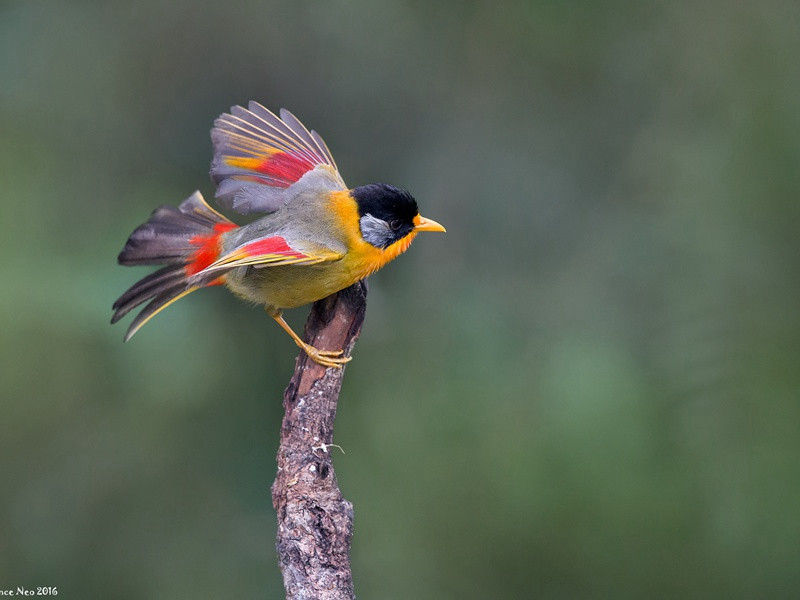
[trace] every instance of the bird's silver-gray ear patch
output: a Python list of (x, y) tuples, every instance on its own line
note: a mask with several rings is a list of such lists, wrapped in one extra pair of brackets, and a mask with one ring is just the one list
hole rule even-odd
[(372, 245), (378, 248), (385, 248), (395, 241), (395, 234), (387, 222), (368, 213), (360, 218), (360, 228), (363, 239)]

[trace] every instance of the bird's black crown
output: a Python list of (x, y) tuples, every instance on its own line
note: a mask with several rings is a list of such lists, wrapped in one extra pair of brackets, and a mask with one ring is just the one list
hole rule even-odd
[(368, 214), (388, 222), (391, 218), (399, 218), (410, 223), (418, 213), (418, 207), (416, 201), (408, 191), (383, 183), (376, 183), (357, 187), (352, 192), (357, 202), (360, 216)]
[(352, 194), (358, 206), (362, 235), (364, 239), (377, 247), (385, 248), (404, 237), (414, 229), (414, 219), (418, 214), (418, 207), (416, 201), (409, 192), (384, 183), (377, 183), (358, 187), (352, 190)]

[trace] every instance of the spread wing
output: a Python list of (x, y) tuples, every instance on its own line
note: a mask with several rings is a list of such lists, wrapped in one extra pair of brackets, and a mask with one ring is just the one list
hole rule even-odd
[(215, 122), (211, 135), (214, 151), (210, 174), (217, 187), (216, 198), (222, 206), (244, 214), (274, 212), (293, 195), (293, 187), (301, 181), (332, 190), (346, 188), (331, 154), (322, 138), (314, 131), (309, 131), (287, 110), (281, 109), (279, 117), (256, 102), (250, 102), (247, 109), (239, 106), (232, 107), (230, 113), (221, 115)]
[(212, 275), (216, 277), (222, 272), (244, 266), (266, 267), (290, 265), (310, 265), (342, 258), (343, 254), (317, 244), (312, 247), (297, 248), (290, 245), (284, 237), (272, 234), (248, 242), (222, 256), (202, 271), (197, 273), (197, 277), (205, 279)]

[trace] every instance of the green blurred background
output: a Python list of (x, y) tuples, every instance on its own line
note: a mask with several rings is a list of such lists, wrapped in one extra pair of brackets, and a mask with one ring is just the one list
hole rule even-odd
[[(354, 575), (358, 597), (382, 599), (587, 598), (794, 598), (800, 585), (800, 235), (800, 6), (796, 0), (625, 2), (230, 1), (75, 2), (5, 2), (0, 5), (0, 424), (0, 589), (57, 585), (60, 598), (280, 598), (283, 592), (274, 549), (275, 517), (270, 502), (283, 394), (298, 350), (269, 318), (217, 288), (191, 296), (159, 315), (129, 344), (121, 343), (125, 325), (109, 326), (112, 301), (147, 270), (117, 267), (115, 259), (129, 233), (159, 204), (177, 204), (197, 188), (211, 198), (209, 126), (228, 106), (256, 99), (272, 109), (286, 106), (325, 137), (348, 184), (386, 181), (411, 189), (425, 214), (447, 225), (447, 235), (420, 237), (408, 254), (371, 279), (368, 317), (339, 401), (335, 464), (343, 494), (355, 504)], [(289, 317), (301, 328), (306, 309)]]

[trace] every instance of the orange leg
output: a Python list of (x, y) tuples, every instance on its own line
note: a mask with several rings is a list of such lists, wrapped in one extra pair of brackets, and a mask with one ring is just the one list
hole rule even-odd
[(267, 311), (272, 317), (292, 338), (299, 347), (314, 361), (323, 366), (340, 368), (346, 363), (350, 361), (352, 357), (342, 357), (344, 350), (332, 351), (322, 351), (311, 345), (304, 342), (291, 328), (283, 319), (281, 311), (273, 311), (267, 308)]

